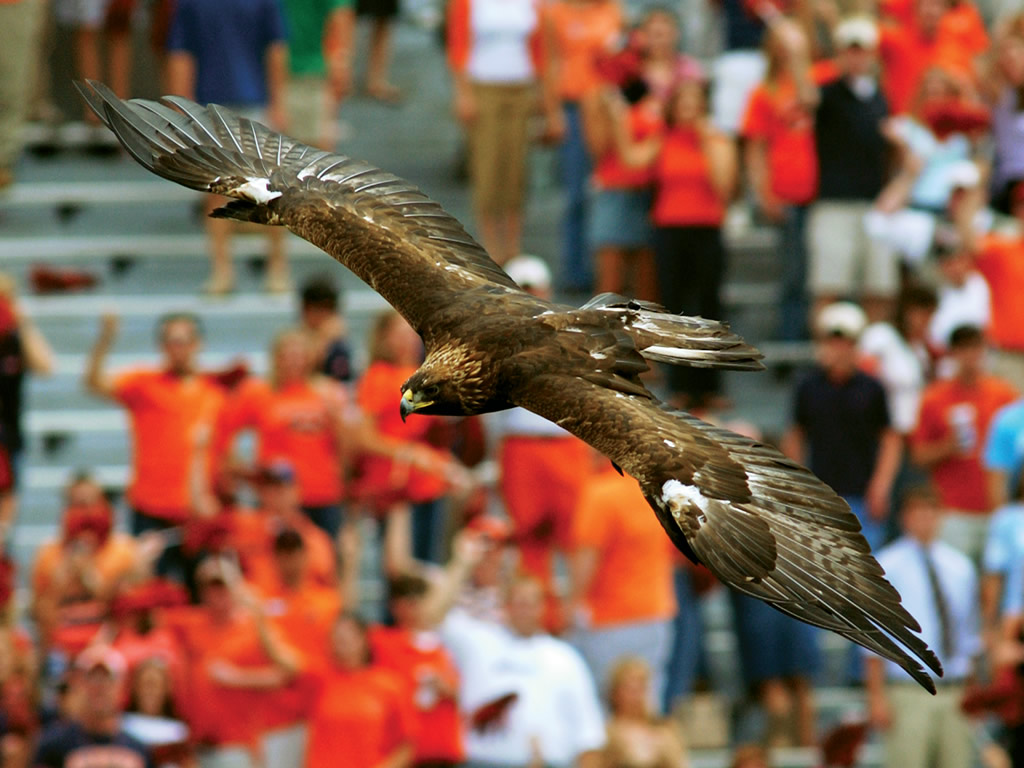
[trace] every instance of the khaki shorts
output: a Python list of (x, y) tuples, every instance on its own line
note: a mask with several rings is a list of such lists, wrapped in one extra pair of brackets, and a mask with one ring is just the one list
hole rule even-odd
[(472, 87), (477, 107), (477, 115), (469, 128), (469, 167), (474, 205), (477, 211), (492, 214), (522, 210), (525, 188), (528, 145), (528, 123), (536, 103), (536, 92), (531, 84), (502, 85), (474, 83)]
[(865, 295), (882, 298), (895, 296), (899, 287), (899, 272), (898, 257), (892, 248), (868, 237), (864, 221), (873, 206), (868, 202), (817, 202), (811, 209), (807, 233), (810, 263), (809, 274), (809, 289), (814, 296), (840, 295), (855, 298)]
[(305, 143), (319, 147), (322, 141), (333, 142), (333, 133), (330, 129), (333, 116), (329, 113), (334, 107), (326, 79), (320, 76), (294, 76), (289, 80), (286, 92), (286, 102), (288, 117), (288, 134)]

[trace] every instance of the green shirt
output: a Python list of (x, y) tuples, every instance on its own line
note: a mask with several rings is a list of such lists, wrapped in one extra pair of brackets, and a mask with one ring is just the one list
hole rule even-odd
[(351, 5), (352, 0), (283, 0), (283, 8), (287, 24), (290, 70), (293, 75), (326, 75), (326, 64), (323, 54), (323, 41), (325, 25), (329, 16), (336, 10)]

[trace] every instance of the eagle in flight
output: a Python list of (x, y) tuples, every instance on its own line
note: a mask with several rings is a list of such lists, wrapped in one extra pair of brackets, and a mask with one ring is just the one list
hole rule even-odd
[(124, 101), (99, 82), (78, 84), (83, 97), (136, 161), (159, 176), (191, 188), (233, 198), (211, 216), (283, 226), (322, 249), (376, 290), (416, 329), (425, 343), (426, 360), (402, 386), (400, 412), (464, 416), (522, 406), (558, 424), (609, 457), (617, 467), (635, 478), (670, 539), (688, 557), (707, 566), (721, 581), (798, 619), (834, 631), (900, 665), (932, 693), (936, 686), (923, 665), (941, 676), (939, 660), (918, 635), (920, 629), (873, 556), (847, 503), (809, 471), (772, 448), (667, 408), (648, 391), (640, 379), (651, 360), (680, 365), (748, 370), (761, 369), (760, 354), (718, 321), (672, 314), (656, 305), (604, 294), (577, 308), (539, 299), (522, 291), (448, 213), (410, 184), (369, 164), (306, 146), (216, 105), (204, 107), (179, 97)]

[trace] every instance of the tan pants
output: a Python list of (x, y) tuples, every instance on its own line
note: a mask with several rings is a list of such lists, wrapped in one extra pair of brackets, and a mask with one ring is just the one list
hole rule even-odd
[(1020, 391), (1024, 391), (1024, 351), (1016, 350), (1007, 350), (989, 349), (990, 359), (989, 369), (991, 373), (1002, 378), (1007, 381)]
[(528, 143), (528, 122), (536, 103), (535, 88), (531, 85), (497, 85), (473, 83), (473, 91), (477, 107), (477, 114), (468, 131), (470, 161), (469, 165), (474, 206), (477, 211), (490, 214), (522, 210), (525, 189)]
[(42, 15), (43, 3), (39, 0), (19, 0), (12, 3), (0, 3), (0, 37), (2, 41), (0, 48), (0, 169), (10, 168), (16, 160), (21, 149), (21, 131), (32, 95), (31, 88), (34, 78), (35, 53)]
[(887, 690), (893, 722), (884, 737), (886, 768), (969, 768), (972, 764), (972, 748), (970, 724), (959, 708), (963, 686), (942, 686), (934, 697), (915, 683), (889, 685)]

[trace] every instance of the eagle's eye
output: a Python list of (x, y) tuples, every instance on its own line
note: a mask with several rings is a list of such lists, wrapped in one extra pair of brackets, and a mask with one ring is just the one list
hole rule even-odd
[(440, 387), (437, 385), (431, 385), (426, 387), (421, 390), (421, 396), (428, 398), (436, 397), (440, 392)]

